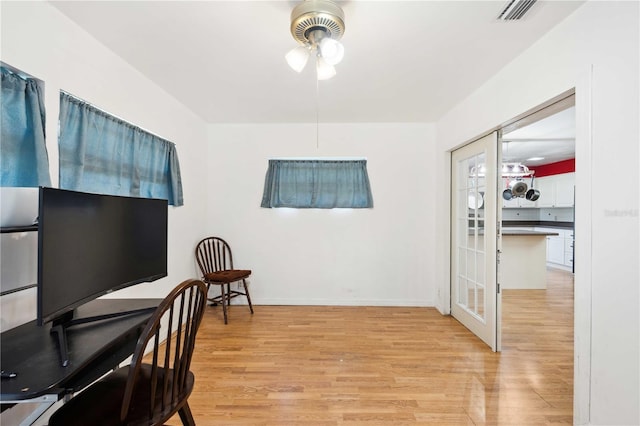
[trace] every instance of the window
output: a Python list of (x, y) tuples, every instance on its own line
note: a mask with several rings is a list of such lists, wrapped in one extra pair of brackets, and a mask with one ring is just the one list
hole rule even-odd
[(60, 177), (60, 188), (105, 194), (167, 199), (170, 204), (178, 206), (183, 205), (183, 196), (179, 164), (175, 144), (161, 138), (101, 110), (71, 95), (61, 92), (60, 99), (60, 135), (59, 139)]
[(269, 208), (278, 207), (309, 208), (373, 208), (373, 203), (369, 180), (366, 167), (366, 160), (310, 159), (270, 159), (266, 176), (261, 207)]
[(1, 134), (0, 139), (1, 161), (0, 186), (7, 187), (29, 187), (50, 186), (49, 165), (45, 142), (45, 114), (42, 82), (3, 64), (1, 68)]

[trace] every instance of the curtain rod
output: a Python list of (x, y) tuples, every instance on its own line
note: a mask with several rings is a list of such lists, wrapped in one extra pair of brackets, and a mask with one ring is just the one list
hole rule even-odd
[(60, 92), (74, 99), (100, 111), (113, 117), (127, 124), (151, 135), (155, 137), (163, 140), (169, 143), (175, 144), (168, 139), (158, 135), (157, 134), (139, 126), (130, 122), (130, 121), (124, 119), (117, 115), (107, 111), (104, 109), (96, 106), (96, 105), (81, 98), (64, 90), (60, 89)]
[(272, 157), (268, 160), (321, 160), (344, 161), (349, 161), (364, 160), (368, 159), (365, 157)]
[(33, 80), (37, 82), (40, 86), (43, 82), (43, 81), (23, 71), (8, 64), (4, 62), (0, 61), (0, 66), (1, 66), (6, 69), (20, 78), (24, 80)]

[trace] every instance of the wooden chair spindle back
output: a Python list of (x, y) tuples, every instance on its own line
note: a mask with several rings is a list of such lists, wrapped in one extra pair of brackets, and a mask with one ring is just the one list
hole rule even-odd
[[(161, 412), (167, 411), (185, 396), (188, 375), (198, 328), (202, 320), (206, 303), (206, 286), (202, 281), (190, 279), (183, 282), (165, 298), (147, 324), (138, 341), (131, 364), (120, 415), (122, 421), (125, 422), (132, 408), (130, 405), (133, 393), (142, 390), (136, 389), (137, 383), (136, 377), (145, 369), (150, 370), (149, 393), (149, 405), (148, 409), (150, 418), (157, 414), (159, 403)], [(150, 365), (142, 362), (151, 357)], [(151, 354), (145, 354), (151, 343)]]

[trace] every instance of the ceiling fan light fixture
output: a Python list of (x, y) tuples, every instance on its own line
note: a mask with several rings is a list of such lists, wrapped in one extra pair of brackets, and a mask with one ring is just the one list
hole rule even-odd
[(320, 42), (319, 47), (320, 53), (322, 57), (328, 64), (332, 65), (336, 65), (341, 62), (344, 56), (344, 46), (338, 41), (331, 38), (324, 37)]
[(336, 71), (334, 66), (325, 61), (322, 56), (318, 55), (316, 67), (317, 67), (317, 80), (326, 80), (331, 78), (336, 75)]
[(291, 68), (298, 73), (302, 71), (306, 65), (308, 61), (310, 54), (309, 48), (306, 46), (298, 46), (288, 52), (285, 56), (286, 61)]

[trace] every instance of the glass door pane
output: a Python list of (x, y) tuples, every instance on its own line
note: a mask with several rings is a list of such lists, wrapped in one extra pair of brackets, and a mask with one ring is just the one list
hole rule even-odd
[(484, 266), (480, 263), (484, 262), (486, 249), (484, 235), (484, 208), (485, 178), (484, 174), (486, 154), (481, 152), (458, 161), (458, 170), (456, 206), (454, 210), (458, 212), (459, 233), (460, 237), (457, 242), (458, 268), (456, 279), (458, 283), (457, 305), (484, 322), (485, 313), (484, 306), (486, 305), (484, 287), (485, 277), (483, 276)]
[(452, 227), (451, 250), (451, 314), (490, 346), (493, 350), (497, 350), (497, 310), (498, 296), (496, 290), (497, 272), (497, 189), (498, 135), (494, 132), (452, 153), (451, 220)]

